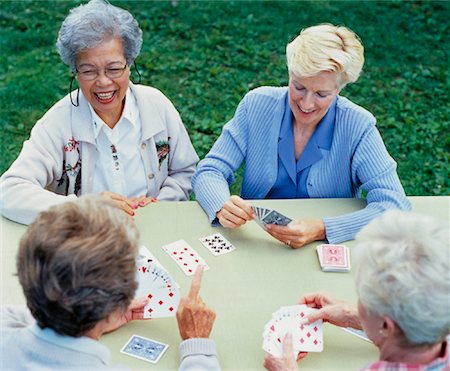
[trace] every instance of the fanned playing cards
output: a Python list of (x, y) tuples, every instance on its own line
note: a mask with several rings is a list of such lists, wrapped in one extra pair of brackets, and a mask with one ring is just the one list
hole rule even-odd
[(281, 308), (272, 314), (272, 319), (268, 322), (264, 328), (263, 337), (263, 349), (274, 356), (281, 357), (283, 352), (283, 342), (288, 332), (292, 334), (293, 350), (296, 358), (299, 352), (319, 352), (323, 351), (323, 336), (322, 319), (309, 324), (304, 324), (304, 318), (317, 309), (303, 305), (294, 305)]
[(144, 307), (144, 318), (158, 318), (175, 316), (180, 300), (180, 294), (179, 289), (174, 281), (168, 272), (154, 264), (141, 261), (137, 263), (137, 272), (136, 276), (138, 284), (138, 288), (134, 298), (147, 297), (149, 300), (148, 304)]
[(328, 272), (347, 272), (351, 270), (349, 250), (347, 246), (343, 245), (322, 244), (316, 247), (316, 249), (321, 267), (323, 271)]
[(285, 225), (289, 224), (293, 220), (288, 217), (278, 212), (278, 211), (262, 207), (252, 206), (252, 208), (256, 216), (256, 222), (262, 227), (268, 224)]

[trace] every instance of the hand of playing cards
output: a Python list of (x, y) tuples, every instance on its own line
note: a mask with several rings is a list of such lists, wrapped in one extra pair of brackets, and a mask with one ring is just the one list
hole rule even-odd
[(180, 293), (176, 283), (168, 273), (167, 271), (152, 263), (148, 263), (144, 260), (139, 260), (137, 264), (137, 273), (136, 278), (138, 282), (138, 288), (135, 295), (136, 298), (141, 297), (146, 297), (150, 300), (144, 309), (144, 318), (149, 318), (170, 317), (175, 316), (180, 300)]
[(262, 227), (267, 224), (285, 225), (289, 224), (292, 220), (275, 210), (269, 209), (263, 207), (251, 206), (256, 216), (256, 222)]
[(324, 272), (347, 272), (351, 270), (349, 251), (348, 247), (344, 245), (339, 245), (323, 244), (316, 247), (317, 252), (319, 260), (321, 267)]
[(263, 337), (263, 349), (269, 353), (276, 357), (282, 357), (283, 343), (285, 336), (289, 331), (292, 335), (292, 341), (295, 358), (299, 352), (321, 352), (323, 349), (323, 338), (322, 319), (306, 325), (304, 319), (309, 314), (317, 310), (302, 304), (292, 306), (282, 307), (272, 314), (272, 319), (268, 322), (264, 328)]

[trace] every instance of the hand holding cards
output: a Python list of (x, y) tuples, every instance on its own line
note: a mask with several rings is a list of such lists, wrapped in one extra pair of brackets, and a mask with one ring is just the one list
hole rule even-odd
[(321, 352), (323, 349), (323, 340), (322, 319), (306, 325), (304, 318), (317, 309), (302, 305), (282, 307), (272, 315), (272, 319), (266, 324), (263, 334), (263, 349), (269, 353), (276, 357), (282, 357), (283, 343), (287, 332), (291, 332), (294, 354), (296, 357), (299, 352)]
[(348, 247), (344, 245), (339, 245), (323, 244), (316, 247), (317, 252), (319, 260), (321, 267), (324, 272), (347, 272), (351, 270), (350, 262), (350, 258), (349, 251)]
[(262, 227), (267, 224), (286, 225), (288, 224), (293, 220), (274, 210), (261, 207), (251, 206), (256, 216), (256, 222)]
[(136, 298), (141, 297), (146, 297), (150, 300), (144, 309), (144, 318), (148, 318), (171, 317), (175, 316), (176, 311), (178, 307), (180, 299), (180, 293), (176, 283), (166, 271), (155, 264), (143, 262), (139, 263), (138, 261), (137, 270), (137, 274), (138, 288), (135, 295)]

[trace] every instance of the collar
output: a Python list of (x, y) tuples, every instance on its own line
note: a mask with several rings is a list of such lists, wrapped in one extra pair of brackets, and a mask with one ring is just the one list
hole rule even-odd
[(106, 365), (110, 364), (111, 354), (109, 350), (103, 345), (100, 342), (84, 336), (77, 338), (69, 336), (61, 335), (56, 332), (52, 329), (48, 328), (41, 329), (36, 323), (31, 324), (28, 329), (36, 336), (44, 341), (54, 344), (54, 345), (78, 352), (85, 353), (97, 358), (104, 364)]
[[(137, 125), (136, 121), (138, 110), (136, 100), (129, 87), (126, 92), (124, 109), (120, 118), (116, 125), (120, 123), (121, 121), (125, 120), (129, 122), (134, 126)], [(88, 101), (88, 106), (91, 113), (94, 137), (97, 138), (101, 130), (105, 127), (107, 127), (106, 123), (100, 118)]]

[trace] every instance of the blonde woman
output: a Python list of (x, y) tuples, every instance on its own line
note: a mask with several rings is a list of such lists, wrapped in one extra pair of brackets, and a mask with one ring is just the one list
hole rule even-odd
[[(269, 225), (266, 230), (275, 238), (293, 248), (298, 248), (315, 240), (327, 240), (333, 244), (352, 239), (362, 227), (385, 210), (395, 208), (408, 211), (410, 206), (396, 172), (396, 164), (387, 151), (376, 127), (376, 119), (371, 113), (340, 95), (342, 88), (358, 79), (364, 63), (364, 49), (358, 37), (349, 29), (328, 24), (323, 24), (303, 29), (299, 36), (287, 45), (287, 64), (289, 76), (288, 87), (260, 87), (248, 93), (240, 103), (234, 116), (224, 127), (221, 135), (207, 156), (200, 162), (192, 180), (193, 188), (198, 201), (207, 214), (212, 224), (235, 229), (255, 217), (247, 199), (338, 198), (360, 197), (363, 191), (367, 193), (367, 205), (363, 210), (340, 216), (294, 220), (287, 226)], [(229, 185), (234, 182), (234, 173), (245, 162), (245, 168), (240, 196), (230, 194)]]

